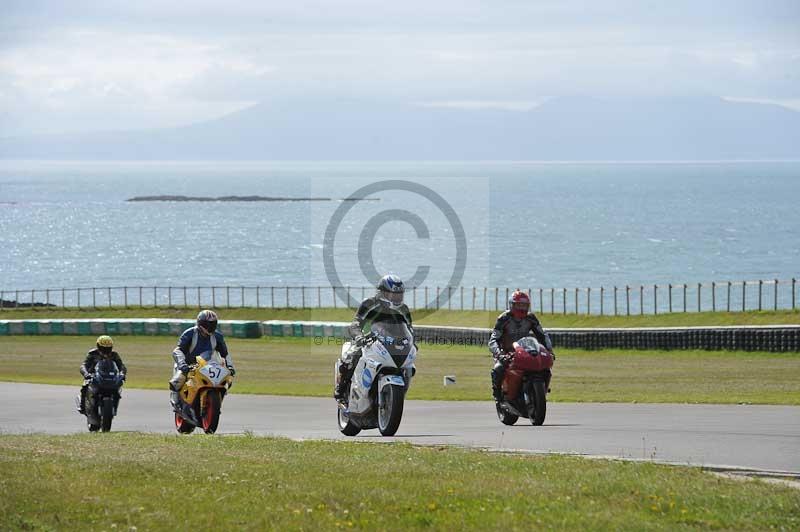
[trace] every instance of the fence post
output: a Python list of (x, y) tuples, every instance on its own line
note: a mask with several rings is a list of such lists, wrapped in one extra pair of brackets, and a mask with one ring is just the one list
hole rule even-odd
[(626, 284), (625, 290), (626, 288), (626, 315), (630, 317), (630, 286)]
[(112, 305), (111, 288), (111, 287), (108, 287), (108, 305), (109, 309)]
[(333, 307), (336, 308), (337, 308), (336, 294), (336, 288), (334, 287), (332, 287), (333, 303)]
[(473, 286), (472, 293), (472, 310), (475, 310), (476, 308), (476, 288), (477, 287)]
[(672, 305), (672, 283), (668, 284), (668, 305), (669, 313), (672, 313), (673, 308)]
[(483, 292), (483, 298), (482, 302), (483, 310), (486, 311), (487, 309), (487, 292), (488, 288), (485, 286), (484, 285)]
[(301, 286), (301, 308), (306, 308), (305, 295), (305, 285)]
[(448, 310), (451, 310), (451, 288), (453, 288), (449, 285), (447, 286), (448, 298)]
[(742, 281), (742, 311), (744, 312), (746, 309), (746, 281)]
[(731, 290), (731, 283), (729, 280), (727, 283), (727, 293), (726, 300), (727, 312), (730, 312), (731, 308), (730, 302)]
[(551, 314), (553, 314), (555, 313), (554, 296), (555, 290), (552, 286), (550, 291), (551, 293), (551, 297), (550, 301), (551, 305)]
[(463, 285), (461, 286), (460, 287), (460, 310), (464, 311), (464, 289)]
[(188, 308), (188, 304), (187, 299), (188, 301), (187, 292), (187, 287), (185, 286), (183, 286), (183, 307), (184, 309)]
[(154, 300), (154, 308), (157, 308), (157, 286), (154, 286), (153, 288)]
[(5, 295), (5, 291), (0, 291), (0, 311), (2, 311), (5, 307), (5, 301), (4, 299)]
[(317, 290), (318, 308), (321, 308), (321, 286), (320, 288), (318, 285)]
[(201, 287), (198, 286), (197, 289), (197, 301), (198, 309), (200, 309), (202, 308), (201, 299)]
[(216, 288), (215, 286), (211, 286), (212, 293), (212, 297), (211, 302), (212, 304), (212, 308), (216, 308), (216, 296), (215, 294)]
[(617, 316), (618, 314), (617, 299), (617, 295), (618, 289), (616, 285), (613, 287), (614, 305), (614, 315)]
[(424, 289), (424, 300), (425, 309), (428, 309), (428, 286), (425, 286)]
[(774, 291), (774, 303), (773, 310), (777, 310), (778, 290), (778, 286), (779, 280), (775, 278)]
[(270, 286), (270, 308), (275, 308), (274, 288), (276, 288), (274, 286)]
[(61, 303), (62, 308), (65, 307), (65, 290), (63, 287), (61, 290)]
[(701, 312), (701, 290), (702, 286), (701, 283), (698, 283), (697, 300), (697, 309), (698, 313)]
[(601, 284), (600, 291), (600, 315), (603, 316), (604, 312), (604, 288)]
[(653, 301), (654, 299), (654, 314), (657, 315), (658, 313), (657, 295), (657, 291), (658, 285), (654, 283)]
[(417, 308), (416, 299), (416, 292), (417, 288), (415, 285), (412, 289), (412, 305), (415, 310)]
[(241, 308), (244, 308), (245, 304), (245, 288), (243, 285), (241, 288)]
[[(81, 292), (80, 288), (78, 288), (77, 291), (77, 306), (80, 311), (81, 307), (81, 296), (80, 298)], [(17, 296), (17, 300), (18, 302), (18, 298)], [(15, 305), (16, 307), (16, 303), (15, 301)]]
[(288, 286), (285, 287), (285, 292), (286, 308), (290, 308), (289, 299), (289, 291), (290, 287)]
[(763, 280), (759, 280), (758, 289), (758, 311), (762, 311), (762, 294)]
[(544, 314), (543, 295), (543, 289), (539, 287), (540, 310), (540, 313)]
[(591, 294), (591, 287), (587, 287), (587, 299), (586, 297), (587, 303), (587, 315), (589, 315), (591, 314), (590, 310)]
[(92, 287), (92, 308), (95, 309), (97, 308), (96, 303), (96, 288), (94, 287)]
[(713, 280), (712, 283), (712, 312), (716, 312), (716, 295), (715, 297), (716, 284)]
[(509, 288), (506, 288), (505, 290), (505, 294), (504, 303), (508, 304), (507, 303), (509, 300)]
[(30, 302), (32, 311), (34, 309), (35, 291), (36, 290), (31, 290), (31, 297)]
[(644, 289), (643, 285), (640, 285), (640, 315), (644, 315)]
[(435, 309), (438, 310), (440, 309), (440, 287), (438, 286), (437, 285), (436, 290)]
[(684, 282), (683, 287), (683, 312), (686, 313), (687, 311), (687, 286)]
[[(46, 289), (46, 290), (45, 304), (48, 308), (50, 304), (50, 289)], [(1, 306), (3, 304), (1, 303), (0, 303)]]
[(499, 289), (497, 286), (495, 289), (495, 309), (496, 311), (499, 310)]
[(140, 308), (143, 308), (143, 287), (141, 286), (137, 288), (139, 288), (139, 298), (138, 296)]
[(791, 299), (792, 303), (792, 310), (795, 310), (796, 307), (795, 302), (796, 301), (795, 297), (795, 293), (796, 279), (792, 277), (792, 295)]
[(575, 313), (577, 316), (578, 312), (578, 304), (579, 290), (577, 286), (575, 289)]
[(172, 297), (171, 295), (172, 291), (172, 287), (171, 284), (168, 288), (168, 307), (171, 308), (172, 308)]

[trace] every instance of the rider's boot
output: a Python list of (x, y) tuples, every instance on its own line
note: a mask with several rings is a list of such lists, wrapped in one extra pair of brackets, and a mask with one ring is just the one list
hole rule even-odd
[(339, 369), (339, 379), (335, 386), (334, 397), (338, 402), (343, 403), (347, 401), (347, 391), (348, 391), (352, 375), (352, 370), (350, 370), (346, 364), (340, 364)]
[(85, 385), (81, 387), (80, 392), (80, 397), (78, 407), (78, 413), (82, 415), (85, 415), (85, 406), (86, 394), (87, 386)]
[(493, 385), (492, 388), (492, 393), (493, 397), (496, 402), (502, 402), (503, 400), (503, 396), (501, 388), (497, 386)]
[(178, 412), (180, 410), (179, 405), (180, 405), (180, 401), (179, 392), (172, 390), (170, 392), (170, 402), (174, 411)]

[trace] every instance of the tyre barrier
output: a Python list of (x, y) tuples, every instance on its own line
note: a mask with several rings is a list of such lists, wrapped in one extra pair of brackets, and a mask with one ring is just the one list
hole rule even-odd
[[(652, 328), (568, 328), (547, 329), (556, 348), (603, 349), (639, 349), (677, 350), (686, 349), (788, 352), (800, 352), (800, 325), (780, 325), (774, 326), (678, 327)], [(172, 319), (132, 319), (0, 320), (0, 335), (130, 335), (177, 336), (196, 323), (192, 320)], [(341, 339), (349, 337), (347, 322), (288, 321), (280, 320), (264, 321), (224, 320), (219, 322), (219, 328), (226, 336), (238, 338), (281, 337), (299, 337)], [(447, 346), (460, 345), (487, 345), (491, 330), (478, 328), (423, 326), (415, 326), (418, 344)]]
[[(95, 336), (105, 334), (112, 335), (178, 336), (186, 329), (195, 325), (195, 320), (169, 319), (62, 319), (40, 320), (0, 320), (0, 336), (9, 335), (84, 335)], [(262, 336), (261, 322), (255, 321), (233, 320), (221, 320), (219, 324), (219, 329), (224, 335), (239, 338), (257, 338)]]
[[(604, 349), (679, 350), (683, 349), (791, 352), (800, 352), (800, 325), (772, 326), (677, 327), (647, 328), (549, 328), (548, 332), (556, 348), (575, 348), (593, 350)], [(263, 322), (263, 335), (268, 336), (301, 337), (327, 337), (344, 338), (349, 336), (349, 323), (339, 322), (300, 322), (273, 320)], [(458, 345), (488, 345), (490, 329), (456, 327), (418, 326), (414, 327), (417, 337), (417, 342), (421, 344), (449, 346)]]

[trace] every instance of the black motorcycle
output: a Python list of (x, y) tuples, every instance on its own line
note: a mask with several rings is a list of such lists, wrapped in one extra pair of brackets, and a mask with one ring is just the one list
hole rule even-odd
[(119, 368), (113, 360), (101, 360), (96, 365), (91, 379), (87, 389), (86, 398), (85, 414), (87, 419), (87, 424), (89, 432), (95, 432), (99, 430), (106, 432), (110, 431), (113, 419), (116, 414), (121, 396), (120, 391), (124, 381), (124, 375), (120, 373)]

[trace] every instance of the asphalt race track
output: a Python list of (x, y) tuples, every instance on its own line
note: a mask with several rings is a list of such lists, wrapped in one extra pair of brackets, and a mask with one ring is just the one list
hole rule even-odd
[[(403, 440), (417, 444), (450, 444), (494, 449), (575, 453), (589, 455), (792, 473), (800, 476), (800, 407), (790, 406), (560, 403), (549, 403), (545, 426), (535, 428), (522, 418), (512, 428), (499, 424), (492, 402), (408, 401), (396, 438), (384, 438), (375, 430), (364, 431), (354, 439), (369, 441)], [(256, 434), (303, 438), (343, 439), (336, 426), (334, 399), (246, 395), (235, 395), (235, 388), (225, 401), (219, 428), (220, 434), (250, 431)], [(0, 412), (0, 433), (68, 433), (86, 432), (85, 419), (74, 411), (74, 400), (78, 386), (71, 387), (0, 382), (0, 396), (4, 405)], [(111, 431), (174, 432), (167, 391), (123, 389), (123, 398)], [(208, 437), (201, 434), (184, 437)]]

